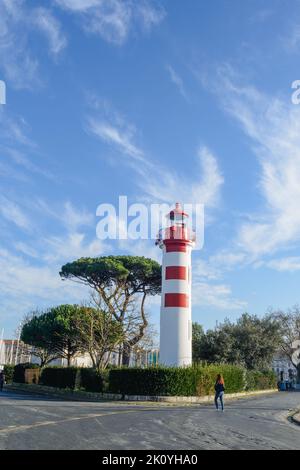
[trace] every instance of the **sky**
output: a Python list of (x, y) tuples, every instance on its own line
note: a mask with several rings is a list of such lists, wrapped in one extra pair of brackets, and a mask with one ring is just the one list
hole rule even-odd
[[(11, 337), (25, 314), (37, 308), (41, 309), (62, 303), (80, 303), (90, 298), (89, 289), (71, 281), (61, 281), (59, 271), (61, 266), (80, 257), (119, 254), (145, 255), (160, 261), (161, 253), (152, 240), (100, 240), (95, 232), (100, 218), (96, 213), (99, 204), (108, 203), (118, 207), (119, 196), (126, 195), (129, 203), (202, 203), (205, 211), (204, 246), (193, 253), (192, 318), (207, 329), (229, 317), (233, 322), (244, 312), (262, 315), (270, 308), (288, 309), (299, 302), (300, 260), (300, 106), (292, 102), (292, 83), (300, 78), (300, 0), (188, 0), (48, 0), (0, 0), (0, 79), (6, 83), (6, 104), (0, 104), (0, 329), (5, 328), (5, 337)], [(158, 327), (160, 301), (158, 297), (149, 299), (147, 307), (152, 323)]]

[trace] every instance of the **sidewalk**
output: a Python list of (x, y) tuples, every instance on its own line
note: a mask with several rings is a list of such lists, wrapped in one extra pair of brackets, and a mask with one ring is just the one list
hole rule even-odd
[[(59, 389), (54, 387), (30, 384), (32, 385), (12, 383), (12, 384), (6, 385), (5, 389), (8, 391), (26, 393), (30, 393), (68, 400), (81, 401), (114, 401), (143, 403), (143, 402), (159, 404), (178, 405), (208, 404), (214, 402), (214, 395), (200, 396), (202, 397), (192, 396), (185, 397), (181, 396), (155, 396), (127, 395), (123, 396), (119, 394), (103, 393), (95, 393), (78, 390)], [(226, 394), (226, 400), (245, 398), (253, 396), (265, 395), (274, 393), (274, 394), (278, 393), (277, 389), (267, 389), (269, 390), (252, 391)]]

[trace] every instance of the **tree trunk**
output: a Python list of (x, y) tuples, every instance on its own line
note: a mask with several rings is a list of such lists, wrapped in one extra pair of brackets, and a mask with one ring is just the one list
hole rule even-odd
[(122, 349), (122, 345), (119, 346), (118, 362), (118, 367), (122, 366), (121, 365)]
[(144, 309), (144, 306), (147, 294), (148, 293), (144, 292), (141, 304), (141, 316), (143, 323), (139, 326), (137, 334), (129, 341), (123, 345), (123, 356), (122, 365), (129, 366), (130, 354), (130, 353), (132, 349), (143, 337), (145, 333), (145, 329), (146, 329), (148, 325), (148, 321), (147, 321)]
[(300, 362), (297, 366), (297, 384), (300, 384)]
[(91, 359), (93, 366), (93, 368), (97, 368), (97, 362), (95, 358), (93, 353), (90, 351), (89, 350), (89, 355)]
[(129, 366), (130, 360), (130, 358), (131, 348), (129, 343), (124, 343), (123, 347), (122, 356), (122, 365), (125, 366)]

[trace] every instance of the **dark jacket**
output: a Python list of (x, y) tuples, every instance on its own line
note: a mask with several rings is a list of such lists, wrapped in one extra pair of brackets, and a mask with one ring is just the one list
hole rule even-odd
[(215, 390), (218, 395), (220, 392), (224, 392), (225, 390), (225, 388), (223, 384), (216, 382), (215, 385)]

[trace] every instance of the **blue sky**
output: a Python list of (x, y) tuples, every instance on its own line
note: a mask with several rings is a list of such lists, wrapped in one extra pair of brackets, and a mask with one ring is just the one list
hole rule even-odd
[[(5, 336), (11, 336), (22, 317), (30, 310), (66, 302), (81, 302), (89, 297), (88, 290), (71, 282), (61, 282), (58, 273), (61, 265), (78, 257), (123, 253), (147, 255), (160, 260), (160, 250), (150, 241), (104, 241), (96, 238), (96, 208), (101, 203), (117, 204), (119, 195), (127, 195), (130, 202), (203, 203), (205, 207), (205, 241), (203, 249), (193, 253), (193, 319), (208, 328), (227, 317), (235, 319), (244, 311), (261, 315), (269, 308), (286, 308), (299, 302), (300, 260), (300, 105), (291, 104), (292, 82), (300, 78), (300, 2), (296, 0), (165, 1), (131, 0), (2, 0), (0, 4), (0, 79), (6, 81), (7, 104), (0, 107), (0, 327), (5, 328)], [(159, 317), (159, 299), (152, 299), (148, 306), (153, 324), (157, 324)]]

